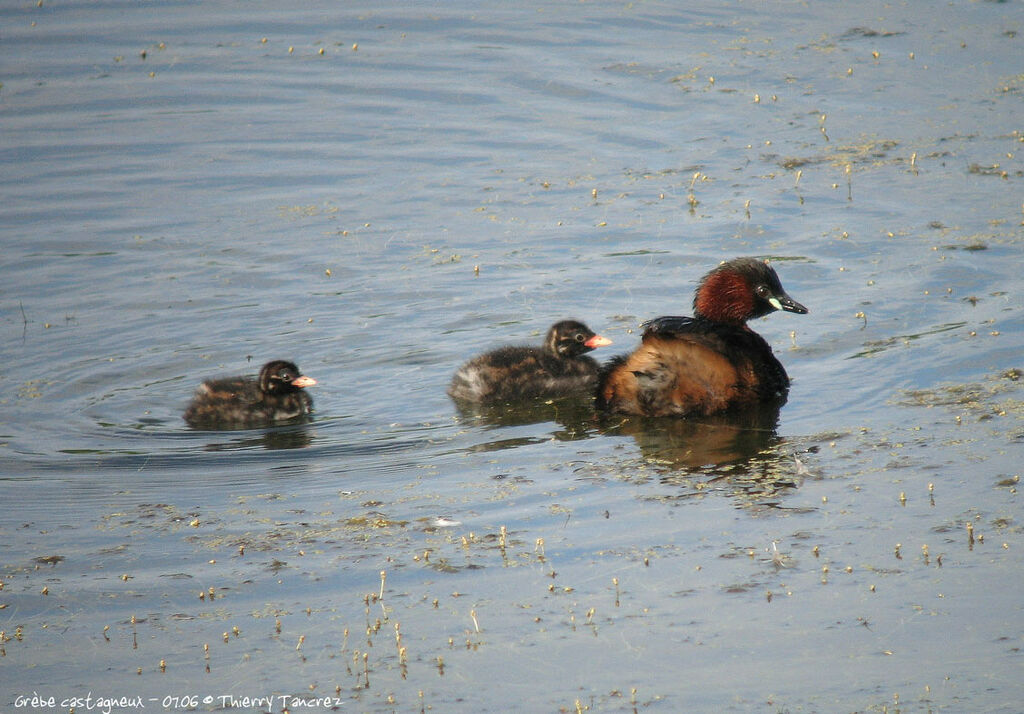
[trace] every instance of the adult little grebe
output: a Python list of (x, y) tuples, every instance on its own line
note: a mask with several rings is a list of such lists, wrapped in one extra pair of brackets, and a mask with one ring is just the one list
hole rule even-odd
[(302, 388), (317, 384), (314, 379), (302, 375), (294, 363), (281, 360), (267, 362), (261, 369), (257, 380), (252, 377), (233, 377), (207, 380), (202, 383), (184, 414), (184, 419), (190, 426), (210, 428), (244, 428), (261, 426), (309, 414), (312, 409), (312, 398)]
[(457, 370), (447, 393), (454, 399), (467, 402), (488, 403), (543, 398), (552, 398), (581, 394), (590, 395), (596, 385), (599, 368), (597, 362), (585, 354), (599, 346), (608, 345), (611, 341), (596, 334), (580, 321), (568, 320), (556, 323), (549, 329), (542, 347), (515, 346), (503, 347), (471, 359)]
[(722, 264), (706, 275), (699, 284), (694, 299), (694, 317), (658, 317), (646, 323), (641, 345), (630, 355), (614, 358), (601, 372), (597, 394), (599, 407), (614, 412), (651, 416), (709, 415), (760, 402), (785, 402), (789, 386), (789, 377), (766, 341), (746, 325), (746, 321), (780, 310), (803, 314), (809, 311), (786, 294), (775, 271), (766, 262), (752, 258), (737, 258)]

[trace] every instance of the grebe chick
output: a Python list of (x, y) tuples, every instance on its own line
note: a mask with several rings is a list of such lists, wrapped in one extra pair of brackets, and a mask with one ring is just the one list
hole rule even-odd
[(549, 330), (542, 347), (524, 346), (510, 346), (502, 347), (471, 359), (457, 370), (447, 392), (452, 398), (460, 401), (484, 404), (535, 399), (549, 399), (574, 395), (591, 395), (596, 385), (599, 366), (595, 360), (585, 354), (598, 347), (611, 344), (611, 341), (595, 333), (584, 324), (574, 320), (565, 320), (554, 324)]
[(267, 362), (261, 369), (258, 378), (243, 376), (206, 380), (199, 386), (193, 399), (183, 415), (185, 420), (191, 427), (221, 429), (259, 427), (309, 414), (312, 410), (312, 398), (303, 388), (317, 384), (315, 380), (302, 374), (294, 363), (282, 360)]

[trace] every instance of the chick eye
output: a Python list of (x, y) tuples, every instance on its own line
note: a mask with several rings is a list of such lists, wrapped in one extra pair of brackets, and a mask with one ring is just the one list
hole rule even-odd
[(293, 380), (290, 374), (286, 372), (282, 372), (278, 374), (278, 378), (285, 382), (289, 382)]
[(576, 333), (574, 337), (575, 341), (580, 342), (580, 343), (584, 342), (586, 338), (585, 337), (582, 333)]

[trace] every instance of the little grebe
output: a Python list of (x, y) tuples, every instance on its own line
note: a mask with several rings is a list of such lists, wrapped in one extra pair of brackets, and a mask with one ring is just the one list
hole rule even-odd
[(737, 258), (721, 264), (699, 282), (694, 301), (694, 317), (658, 317), (646, 323), (641, 345), (630, 355), (617, 357), (602, 369), (597, 394), (599, 408), (614, 412), (650, 416), (703, 416), (731, 410), (747, 404), (768, 402), (785, 403), (790, 379), (766, 341), (746, 325), (747, 320), (764, 316), (777, 309), (804, 315), (809, 311), (786, 294), (775, 271), (766, 262), (753, 258)]
[(556, 323), (548, 330), (543, 347), (513, 346), (503, 347), (471, 359), (459, 368), (453, 378), (447, 393), (454, 399), (465, 402), (488, 403), (592, 394), (597, 382), (599, 367), (596, 361), (584, 354), (600, 346), (609, 345), (611, 341), (596, 334), (580, 321), (567, 320)]
[(185, 421), (191, 426), (199, 428), (245, 428), (262, 426), (308, 414), (312, 411), (312, 398), (302, 388), (317, 384), (314, 379), (302, 375), (294, 363), (276, 359), (261, 367), (258, 379), (243, 376), (207, 380), (202, 383), (184, 414)]

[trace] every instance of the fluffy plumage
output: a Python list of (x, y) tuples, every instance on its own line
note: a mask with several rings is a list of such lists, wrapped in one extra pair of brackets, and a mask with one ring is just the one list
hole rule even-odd
[(258, 378), (243, 376), (205, 380), (198, 388), (192, 401), (184, 413), (184, 419), (191, 427), (221, 429), (259, 427), (309, 414), (312, 410), (312, 398), (303, 388), (317, 384), (314, 379), (302, 375), (294, 363), (281, 360), (267, 362), (261, 369)]
[(591, 395), (597, 382), (599, 364), (585, 353), (611, 342), (590, 330), (585, 324), (571, 319), (554, 324), (548, 331), (543, 346), (512, 346), (502, 347), (469, 360), (456, 371), (448, 390), (449, 396), (459, 401), (484, 404), (535, 399), (548, 399), (574, 395)]

